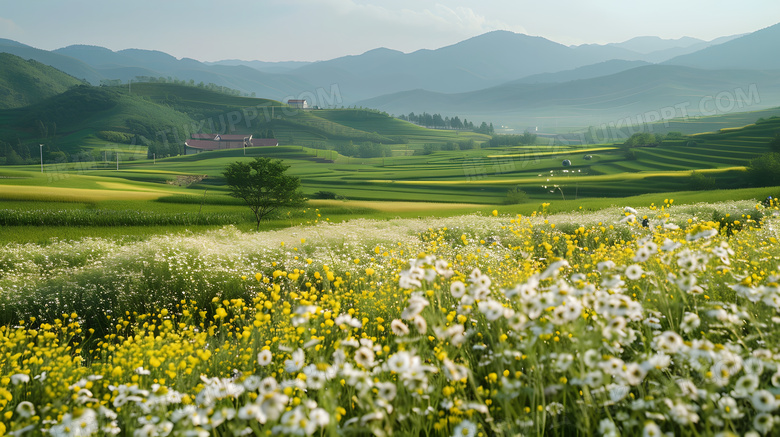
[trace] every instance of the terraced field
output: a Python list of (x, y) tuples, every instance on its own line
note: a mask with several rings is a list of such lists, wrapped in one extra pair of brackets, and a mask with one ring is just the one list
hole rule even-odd
[[(44, 174), (35, 166), (0, 169), (0, 199), (70, 200), (87, 199), (92, 203), (127, 198), (188, 204), (236, 205), (235, 199), (228, 197), (221, 174), (227, 164), (236, 160), (262, 156), (285, 160), (293, 174), (301, 178), (305, 194), (311, 197), (320, 191), (329, 191), (350, 200), (365, 201), (425, 202), (494, 205), (506, 202), (508, 190), (517, 187), (525, 191), (533, 202), (608, 197), (636, 196), (646, 193), (679, 192), (691, 188), (692, 169), (712, 178), (719, 188), (745, 188), (744, 167), (750, 159), (768, 151), (768, 141), (780, 128), (780, 119), (774, 118), (746, 127), (671, 139), (656, 147), (633, 148), (635, 159), (627, 159), (619, 143), (584, 147), (564, 146), (527, 146), (434, 152), (430, 154), (365, 159), (341, 156), (334, 151), (298, 146), (216, 151), (197, 155), (160, 159), (154, 163), (145, 159), (121, 162), (118, 171), (114, 163), (101, 163), (48, 165)], [(404, 147), (436, 140), (441, 143), (463, 137), (479, 139), (481, 135), (426, 129), (370, 111), (350, 110), (315, 111), (323, 121), (382, 136), (401, 136), (409, 142)], [(564, 167), (563, 160), (572, 164)]]

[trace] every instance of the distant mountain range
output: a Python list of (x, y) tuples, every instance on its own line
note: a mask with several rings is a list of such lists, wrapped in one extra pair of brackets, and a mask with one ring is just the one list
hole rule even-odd
[[(494, 31), (434, 50), (419, 50), (409, 54), (381, 47), (362, 54), (317, 62), (271, 62), (230, 60), (206, 63), (187, 58), (179, 59), (159, 51), (132, 49), (113, 51), (102, 47), (78, 45), (50, 51), (41, 50), (13, 41), (0, 39), (0, 52), (10, 53), (54, 67), (74, 77), (96, 85), (105, 79), (119, 79), (126, 82), (140, 76), (173, 78), (215, 84), (276, 100), (306, 97), (311, 105), (330, 106), (364, 105), (397, 113), (417, 112), (434, 110), (446, 114), (485, 116), (528, 113), (532, 108), (561, 109), (562, 113), (587, 112), (595, 102), (580, 104), (562, 94), (597, 96), (598, 91), (613, 96), (614, 108), (597, 116), (611, 116), (627, 108), (654, 107), (673, 104), (714, 93), (761, 84), (761, 106), (769, 106), (780, 103), (769, 99), (774, 97), (773, 70), (780, 70), (780, 58), (773, 55), (780, 43), (780, 24), (745, 35), (726, 36), (708, 42), (693, 38), (667, 40), (655, 37), (640, 37), (614, 44), (567, 46), (543, 38), (503, 31)], [(642, 82), (629, 87), (631, 80), (647, 80), (648, 73), (663, 75), (652, 80), (663, 92), (634, 91), (643, 88)], [(653, 68), (651, 64), (688, 67), (695, 69)], [(591, 86), (590, 94), (579, 89)], [(596, 106), (610, 105), (606, 100)]]
[(516, 127), (521, 120), (527, 126), (549, 125), (551, 120), (562, 126), (584, 126), (608, 123), (623, 125), (686, 116), (712, 115), (740, 111), (755, 110), (780, 105), (780, 71), (734, 70), (706, 70), (670, 65), (646, 65), (614, 74), (564, 82), (526, 83), (524, 79), (481, 90), (463, 93), (438, 93), (425, 90), (413, 90), (378, 97), (361, 102), (362, 106), (375, 108), (396, 114), (407, 113), (409, 108), (416, 108), (414, 112), (466, 114), (471, 118), (485, 118), (488, 113), (495, 122)]
[(298, 68), (312, 63), (313, 62), (297, 61), (269, 62), (253, 60), (253, 61), (238, 60), (232, 59), (234, 60), (224, 60), (213, 62), (205, 62), (206, 65), (222, 65), (233, 66), (244, 65), (263, 72), (272, 73), (286, 73)]
[(296, 77), (280, 74), (265, 73), (244, 65), (208, 65), (189, 58), (179, 59), (159, 51), (131, 49), (115, 52), (102, 47), (81, 45), (71, 46), (51, 51), (40, 50), (14, 41), (0, 39), (0, 52), (10, 53), (26, 59), (32, 59), (54, 67), (77, 78), (82, 79), (96, 86), (104, 79), (119, 79), (126, 82), (140, 76), (173, 78), (215, 84), (243, 91), (248, 94), (253, 92), (259, 96), (273, 96), (279, 98), (298, 95), (302, 90), (312, 89), (312, 85), (302, 81)]
[(780, 23), (773, 26), (748, 34), (721, 44), (708, 47), (696, 52), (676, 57), (664, 62), (668, 64), (710, 69), (736, 69), (769, 70), (780, 69), (780, 58), (777, 54), (777, 49), (780, 45)]

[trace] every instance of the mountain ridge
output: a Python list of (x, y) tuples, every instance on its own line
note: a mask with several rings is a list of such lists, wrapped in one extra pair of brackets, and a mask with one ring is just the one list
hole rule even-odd
[(735, 99), (744, 96), (750, 101), (741, 102), (734, 101), (734, 110), (739, 105), (753, 110), (776, 105), (780, 98), (780, 71), (724, 70), (714, 71), (674, 65), (647, 65), (626, 70), (610, 75), (558, 83), (541, 83), (531, 84), (515, 81), (484, 89), (465, 93), (439, 93), (426, 90), (414, 90), (387, 95), (359, 102), (360, 105), (398, 114), (411, 112), (456, 113), (472, 118), (490, 113), (494, 121), (518, 123), (553, 117), (563, 120), (578, 120), (585, 125), (619, 120), (628, 117), (675, 108), (685, 108), (687, 115), (694, 116), (703, 108), (707, 111), (716, 109), (714, 96), (724, 93), (730, 98)]

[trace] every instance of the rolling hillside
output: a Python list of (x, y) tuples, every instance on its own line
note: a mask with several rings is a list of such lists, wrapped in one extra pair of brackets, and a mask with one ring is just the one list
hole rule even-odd
[[(0, 111), (0, 119), (2, 123), (0, 130), (0, 138), (8, 143), (44, 143), (48, 146), (69, 153), (75, 153), (80, 150), (92, 148), (97, 144), (106, 144), (112, 141), (102, 141), (97, 138), (97, 133), (107, 131), (128, 134), (126, 142), (136, 141), (135, 151), (145, 157), (146, 150), (143, 145), (147, 141), (160, 141), (156, 134), (173, 128), (181, 131), (192, 124), (192, 120), (184, 114), (167, 107), (136, 96), (132, 96), (115, 89), (82, 85), (28, 107)], [(131, 139), (136, 135), (142, 136), (145, 140)]]
[(71, 87), (84, 83), (83, 82), (54, 68), (33, 60), (25, 60), (17, 56), (6, 53), (0, 53), (0, 63), (3, 67), (0, 71), (0, 109), (16, 108), (31, 105), (44, 99), (64, 92)]
[[(741, 128), (727, 129), (721, 132), (666, 139), (660, 146), (635, 148), (635, 159), (628, 159), (617, 144), (606, 144), (591, 146), (531, 146), (486, 148), (461, 151), (440, 151), (427, 155), (361, 159), (342, 156), (331, 152), (296, 146), (247, 149), (245, 158), (242, 150), (225, 150), (194, 155), (152, 160), (121, 161), (121, 170), (98, 166), (85, 170), (57, 170), (70, 175), (39, 190), (52, 198), (60, 189), (65, 196), (73, 189), (91, 190), (83, 195), (97, 196), (105, 190), (138, 191), (169, 203), (197, 204), (202, 203), (229, 204), (220, 171), (227, 163), (259, 156), (283, 159), (293, 174), (300, 177), (306, 194), (312, 196), (319, 191), (329, 191), (352, 200), (375, 201), (417, 201), (455, 203), (498, 204), (506, 201), (508, 190), (518, 187), (530, 195), (531, 202), (599, 197), (618, 197), (697, 189), (691, 170), (696, 170), (714, 187), (723, 189), (745, 187), (747, 183), (744, 168), (749, 160), (768, 151), (768, 141), (780, 128), (780, 116)], [(31, 177), (19, 179), (0, 179), (0, 196), (16, 196), (13, 186), (46, 183), (35, 166), (30, 166)], [(184, 188), (171, 189), (165, 182), (183, 175), (207, 175), (207, 179)], [(355, 122), (368, 123), (384, 131), (399, 131), (394, 122), (383, 128), (379, 118), (355, 121), (352, 116), (331, 111), (327, 116), (334, 119), (345, 118)], [(2, 167), (0, 175), (24, 177), (25, 167)], [(561, 160), (569, 160), (571, 165), (563, 168)], [(453, 134), (435, 130), (432, 135)], [(409, 139), (424, 132), (410, 132)]]
[[(449, 141), (458, 139), (458, 132), (429, 131), (382, 114), (364, 110), (344, 110), (340, 116), (327, 116), (331, 111), (300, 111), (274, 100), (233, 96), (196, 87), (161, 83), (139, 83), (129, 87), (103, 87), (79, 86), (28, 107), (0, 110), (0, 140), (8, 144), (24, 143), (31, 147), (41, 143), (70, 154), (86, 149), (114, 150), (119, 148), (145, 157), (147, 145), (173, 143), (179, 146), (193, 133), (224, 133), (251, 134), (258, 138), (268, 135), (278, 139), (280, 143), (330, 148), (343, 143), (363, 143), (396, 144), (411, 130), (415, 141)], [(373, 121), (362, 123), (368, 113)], [(482, 138), (475, 134), (470, 137)], [(463, 139), (471, 138), (464, 134)]]
[(272, 132), (281, 144), (300, 144), (310, 145), (315, 142), (324, 143), (328, 141), (370, 141), (388, 144), (395, 141), (372, 131), (365, 131), (333, 122), (318, 116), (321, 111), (302, 111), (293, 109), (277, 101), (264, 99), (230, 96), (202, 89), (178, 85), (145, 83), (133, 86), (133, 93), (147, 97), (154, 101), (186, 114), (194, 120), (193, 129), (209, 132), (231, 132), (245, 134), (253, 134), (258, 137), (265, 131)]

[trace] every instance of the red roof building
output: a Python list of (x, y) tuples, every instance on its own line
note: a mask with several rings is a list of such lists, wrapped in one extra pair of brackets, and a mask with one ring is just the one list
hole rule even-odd
[(191, 139), (185, 140), (185, 155), (189, 155), (207, 151), (230, 149), (238, 149), (246, 147), (271, 147), (278, 146), (278, 140), (274, 139), (256, 139), (251, 136), (237, 135), (201, 134), (193, 134)]
[(307, 101), (304, 99), (291, 99), (287, 101), (287, 105), (294, 108), (301, 109), (308, 109), (309, 107)]

